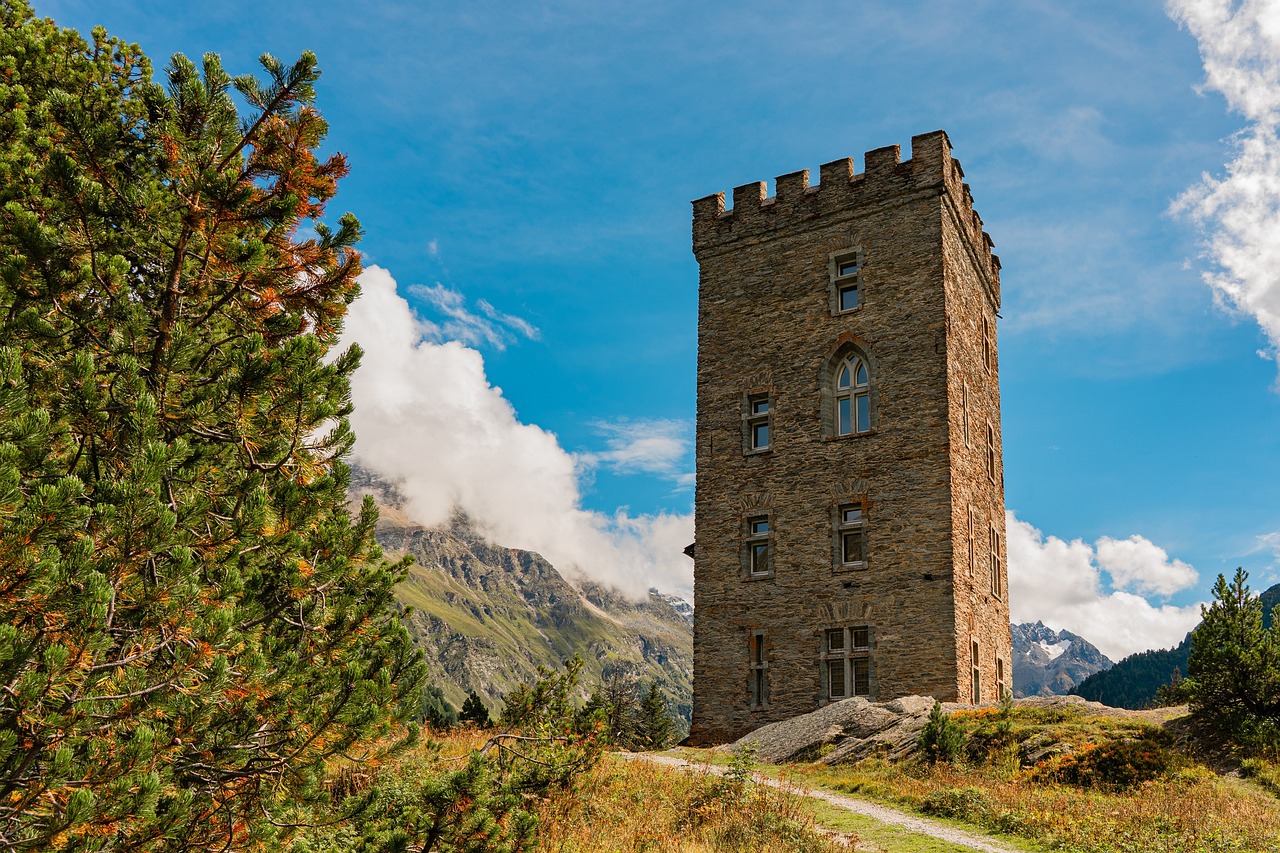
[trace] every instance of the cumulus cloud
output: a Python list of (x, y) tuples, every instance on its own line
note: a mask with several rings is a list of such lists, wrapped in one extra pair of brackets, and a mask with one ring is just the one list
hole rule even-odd
[(1227, 163), (1224, 177), (1206, 174), (1174, 202), (1172, 210), (1193, 220), (1205, 234), (1205, 255), (1216, 268), (1203, 276), (1222, 304), (1253, 316), (1271, 341), (1271, 358), (1280, 355), (1280, 119), (1280, 4), (1272, 0), (1170, 0), (1166, 11), (1197, 39), (1206, 74), (1205, 88), (1222, 93), (1229, 107), (1243, 116), (1247, 125), (1233, 139), (1234, 159)]
[(595, 423), (593, 428), (606, 437), (607, 450), (578, 454), (579, 462), (586, 468), (605, 466), (618, 473), (642, 473), (655, 474), (674, 481), (678, 486), (685, 488), (693, 485), (694, 473), (685, 470), (684, 463), (691, 445), (688, 421), (673, 419), (647, 419)]
[(366, 354), (351, 386), (355, 410), (351, 419), (358, 437), (355, 460), (380, 475), (399, 483), (409, 515), (428, 527), (446, 522), (455, 508), (465, 511), (484, 535), (504, 545), (538, 552), (563, 571), (580, 574), (638, 596), (653, 587), (690, 597), (692, 564), (681, 552), (694, 536), (692, 515), (604, 515), (581, 507), (577, 459), (560, 446), (555, 435), (531, 424), (522, 423), (502, 392), (488, 383), (481, 354), (458, 340), (438, 341), (442, 328), (417, 316), (397, 290), (395, 281), (386, 270), (371, 266), (361, 275), (362, 296), (350, 306), (342, 345), (358, 342)]
[(435, 309), (443, 318), (438, 322), (417, 318), (423, 337), (438, 343), (456, 341), (468, 346), (486, 345), (501, 350), (518, 337), (536, 340), (541, 336), (539, 330), (522, 318), (500, 312), (484, 299), (478, 300), (479, 315), (469, 309), (464, 294), (438, 283), (430, 286), (414, 285), (408, 291)]
[[(1007, 513), (1007, 545), (1011, 615), (1014, 622), (1041, 621), (1052, 628), (1081, 634), (1114, 661), (1138, 651), (1175, 646), (1200, 620), (1199, 605), (1181, 607), (1165, 603), (1157, 604), (1130, 589), (1163, 596), (1192, 587), (1198, 580), (1195, 569), (1178, 560), (1171, 560), (1165, 551), (1139, 535), (1120, 540), (1103, 537), (1094, 546), (1077, 539), (1069, 542), (1043, 533), (1011, 512)], [(1111, 583), (1104, 584), (1104, 572)]]
[(1192, 586), (1199, 580), (1195, 569), (1181, 560), (1170, 559), (1166, 551), (1143, 537), (1135, 535), (1121, 541), (1104, 536), (1096, 543), (1096, 556), (1098, 565), (1109, 574), (1115, 588), (1167, 596)]

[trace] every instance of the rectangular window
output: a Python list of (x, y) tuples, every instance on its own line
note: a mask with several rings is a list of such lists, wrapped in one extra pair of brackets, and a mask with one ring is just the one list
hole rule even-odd
[(973, 640), (971, 644), (972, 689), (972, 704), (978, 704), (981, 700), (981, 682), (979, 662), (979, 645), (977, 640)]
[(833, 313), (843, 313), (852, 311), (860, 307), (860, 262), (856, 254), (846, 254), (842, 255), (833, 255), (831, 259), (832, 303)]
[(748, 396), (744, 418), (744, 451), (748, 453), (767, 451), (771, 446), (771, 422), (772, 408), (770, 396), (766, 394)]
[(986, 449), (987, 463), (987, 473), (990, 481), (994, 484), (997, 482), (998, 471), (994, 429), (992, 425), (988, 423), (987, 428), (987, 445)]
[(745, 546), (745, 571), (750, 576), (766, 576), (772, 573), (770, 522), (767, 516), (747, 518)]
[(852, 503), (839, 506), (837, 512), (837, 566), (845, 569), (865, 567), (867, 562), (866, 521), (862, 503)]
[(994, 351), (992, 329), (992, 323), (985, 313), (982, 315), (982, 341), (983, 353), (982, 353), (984, 369), (989, 373), (993, 370), (994, 364)]
[(839, 304), (839, 312), (851, 311), (859, 306), (859, 295), (857, 281), (841, 285), (838, 290)]
[(977, 527), (976, 520), (976, 509), (970, 504), (968, 511), (968, 527), (967, 531), (968, 543), (968, 566), (969, 576), (972, 577), (976, 570), (977, 554), (976, 531)]
[(993, 524), (990, 530), (990, 586), (992, 597), (1001, 598), (1003, 590), (1000, 567), (1001, 541), (1001, 535)]
[(767, 666), (764, 631), (757, 631), (749, 636), (749, 685), (751, 697), (751, 704), (753, 708), (759, 708), (767, 704)]
[(971, 446), (970, 433), (969, 410), (969, 391), (967, 383), (964, 383), (962, 389), (962, 417), (964, 446), (967, 448)]
[(1004, 673), (1004, 661), (1000, 658), (996, 658), (996, 679), (999, 697), (1003, 701), (1006, 693)]
[(872, 696), (870, 663), (871, 659), (870, 626), (854, 626), (825, 629), (820, 663), (825, 697), (830, 702), (854, 696)]

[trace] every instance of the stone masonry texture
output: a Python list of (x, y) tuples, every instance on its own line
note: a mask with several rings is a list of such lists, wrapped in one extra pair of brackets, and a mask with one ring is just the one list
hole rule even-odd
[[(914, 136), (909, 161), (901, 162), (898, 145), (867, 152), (863, 174), (847, 158), (821, 166), (819, 185), (810, 187), (807, 170), (780, 176), (770, 199), (762, 181), (733, 189), (731, 211), (720, 193), (693, 202), (693, 249), (700, 266), (696, 450), (694, 697), (691, 743), (729, 742), (763, 725), (817, 710), (831, 697), (823, 659), (828, 629), (867, 629), (868, 701), (922, 694), (953, 702), (992, 702), (1011, 685), (1011, 647), (1007, 589), (996, 323), (1000, 302), (999, 266), (945, 132)], [(854, 352), (870, 366), (870, 430), (837, 436), (835, 375), (840, 359)], [(866, 561), (853, 568), (840, 565), (837, 510), (860, 503), (865, 515)], [(859, 306), (839, 313), (834, 290), (835, 259), (857, 258)], [(768, 572), (750, 573), (747, 552), (750, 519), (768, 518)], [(748, 438), (750, 402), (768, 400), (771, 439), (766, 450), (753, 452)]]

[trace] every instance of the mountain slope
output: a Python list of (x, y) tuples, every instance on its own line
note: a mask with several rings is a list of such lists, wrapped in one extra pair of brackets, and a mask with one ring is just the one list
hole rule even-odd
[(1094, 673), (1110, 668), (1114, 663), (1086, 640), (1068, 631), (1058, 632), (1044, 626), (1042, 622), (1012, 625), (1013, 653), (1013, 691), (1015, 697), (1062, 695)]
[(469, 691), (476, 691), (493, 710), (501, 710), (501, 697), (517, 684), (535, 677), (539, 666), (559, 667), (566, 658), (578, 653), (584, 660), (583, 683), (590, 686), (618, 667), (632, 667), (641, 681), (656, 681), (674, 711), (687, 721), (692, 707), (692, 620), (685, 601), (651, 592), (648, 601), (633, 602), (620, 594), (589, 583), (572, 585), (548, 562), (536, 553), (493, 545), (474, 532), (464, 519), (457, 519), (446, 529), (425, 528), (412, 522), (397, 506), (393, 489), (367, 487), (361, 490), (374, 493), (381, 515), (376, 536), (389, 558), (409, 554), (416, 558), (407, 579), (396, 587), (397, 601), (412, 609), (406, 621), (429, 662), (429, 681), (440, 687), (450, 702), (459, 707)]

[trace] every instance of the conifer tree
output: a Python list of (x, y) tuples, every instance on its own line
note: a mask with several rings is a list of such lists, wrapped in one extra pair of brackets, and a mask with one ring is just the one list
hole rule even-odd
[(23, 0), (0, 2), (0, 848), (22, 850), (220, 850), (277, 847), (306, 803), (320, 796), (325, 760), (388, 733), (397, 707), (411, 714), (422, 673), (406, 634), (387, 604), (403, 567), (383, 562), (372, 536), (377, 514), (369, 501), (353, 519), (346, 509), (349, 383), (360, 352), (332, 353), (347, 305), (357, 294), (359, 224), (347, 214), (331, 229), (323, 215), (347, 166), (342, 156), (316, 156), (327, 125), (312, 106), (318, 69), (310, 52), (290, 66), (263, 55), (266, 80), (229, 76), (212, 53), (198, 66), (176, 55), (159, 86), (142, 51), (95, 29), (91, 42), (34, 16)]
[(1187, 679), (1182, 682), (1181, 691), (1190, 698), (1191, 710), (1199, 719), (1246, 746), (1275, 749), (1280, 743), (1280, 637), (1275, 625), (1264, 627), (1262, 602), (1247, 586), (1248, 575), (1241, 567), (1229, 583), (1221, 574), (1214, 585), (1214, 602), (1208, 608), (1202, 607), (1202, 621), (1192, 634)]
[(480, 728), (493, 728), (494, 722), (489, 711), (480, 697), (472, 690), (465, 699), (459, 714), (459, 722), (470, 723)]
[(632, 727), (633, 734), (631, 747), (635, 749), (648, 750), (660, 750), (666, 748), (674, 735), (675, 727), (666, 703), (656, 682), (651, 682), (635, 711)]

